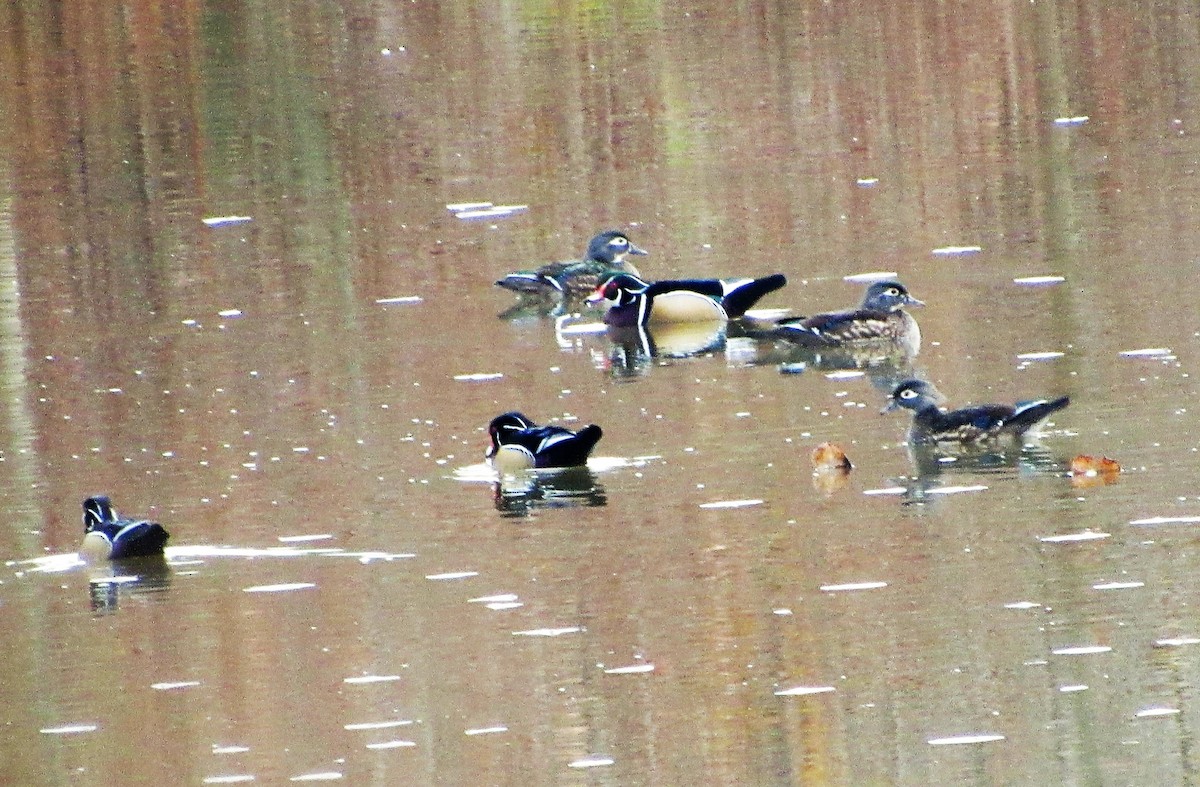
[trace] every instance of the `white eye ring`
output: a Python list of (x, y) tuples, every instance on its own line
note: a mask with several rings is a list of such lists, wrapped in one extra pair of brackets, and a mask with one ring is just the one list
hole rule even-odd
[(899, 296), (900, 292), (897, 288), (894, 287), (887, 289), (886, 294), (890, 296)]
[(619, 236), (614, 238), (610, 241), (609, 245), (613, 246), (622, 247), (627, 246), (629, 243), (628, 239)]
[(900, 397), (906, 399), (910, 399), (915, 398), (919, 395), (917, 391), (913, 389), (905, 389), (900, 393)]

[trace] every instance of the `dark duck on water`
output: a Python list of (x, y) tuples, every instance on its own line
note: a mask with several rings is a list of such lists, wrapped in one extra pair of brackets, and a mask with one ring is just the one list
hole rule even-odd
[(160, 524), (142, 519), (137, 520), (121, 518), (107, 496), (92, 496), (83, 501), (84, 550), (91, 554), (115, 560), (126, 558), (161, 555), (170, 535)]
[(912, 442), (924, 444), (945, 442), (976, 443), (1004, 437), (1020, 439), (1033, 432), (1050, 416), (1069, 405), (1069, 396), (1020, 402), (1015, 405), (997, 404), (984, 404), (947, 411), (940, 406), (945, 399), (934, 385), (928, 382), (914, 379), (903, 382), (896, 387), (882, 413), (901, 408), (910, 410), (913, 414), (909, 437)]
[(540, 426), (524, 415), (514, 411), (497, 416), (488, 425), (490, 444), (485, 454), (496, 468), (504, 472), (514, 472), (525, 469), (558, 468), (585, 466), (591, 452), (602, 436), (602, 428), (593, 424), (574, 432), (566, 428), (552, 425)]

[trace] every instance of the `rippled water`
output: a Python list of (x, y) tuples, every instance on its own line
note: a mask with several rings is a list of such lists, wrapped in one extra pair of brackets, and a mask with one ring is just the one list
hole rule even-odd
[[(1176, 784), (1196, 781), (1194, 711), (1198, 425), (1193, 412), (1199, 208), (1194, 9), (1171, 3), (970, 8), (651, 4), (480, 7), (455, 2), (224, 7), (10, 8), (0, 14), (5, 72), (0, 152), (0, 537), (1, 771), (19, 784), (310, 782), (477, 784)], [(638, 264), (649, 277), (787, 274), (790, 284), (761, 305), (807, 314), (857, 303), (865, 274), (893, 273), (921, 300), (922, 353), (909, 365), (787, 351), (717, 326), (610, 338), (594, 313), (544, 315), (491, 285), (504, 272), (579, 254), (594, 232), (620, 226), (652, 253)], [(1073, 401), (1037, 446), (977, 452), (919, 452), (905, 445), (906, 414), (877, 414), (894, 382), (913, 373), (933, 379), (955, 405), (1068, 393)], [(489, 419), (511, 408), (574, 427), (600, 423), (606, 432), (588, 469), (499, 481), (481, 462)], [(165, 560), (93, 565), (78, 560), (80, 500), (102, 490), (125, 512), (159, 519), (173, 533)], [(851, 474), (814, 474), (808, 455), (825, 440), (845, 447)], [(1075, 455), (1111, 456), (1125, 468), (1118, 478), (1071, 479)]]

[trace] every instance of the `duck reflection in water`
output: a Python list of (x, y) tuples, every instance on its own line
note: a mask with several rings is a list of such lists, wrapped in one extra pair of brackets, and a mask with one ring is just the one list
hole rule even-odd
[(496, 509), (507, 517), (524, 517), (540, 509), (583, 507), (597, 507), (607, 505), (607, 497), (603, 485), (599, 483), (594, 473), (586, 467), (573, 467), (553, 470), (526, 471), (515, 474), (505, 474), (493, 487), (493, 497)]
[(609, 326), (606, 333), (609, 343), (609, 349), (606, 365), (612, 376), (618, 379), (640, 377), (646, 375), (656, 359), (679, 359), (724, 351), (726, 344), (726, 323), (717, 321), (657, 325)]
[(896, 481), (904, 488), (905, 504), (925, 504), (947, 495), (951, 489), (961, 488), (964, 492), (975, 486), (986, 487), (992, 481), (1006, 477), (1030, 478), (1040, 476), (1053, 476), (1064, 477), (1068, 474), (1069, 458), (1042, 445), (1033, 443), (1022, 444), (1004, 443), (955, 445), (919, 443), (908, 443), (907, 454), (914, 473), (910, 476)]
[(162, 554), (120, 559), (89, 565), (89, 600), (92, 611), (103, 615), (117, 612), (122, 601), (151, 601), (153, 597), (166, 591), (170, 586), (172, 573), (168, 563)]

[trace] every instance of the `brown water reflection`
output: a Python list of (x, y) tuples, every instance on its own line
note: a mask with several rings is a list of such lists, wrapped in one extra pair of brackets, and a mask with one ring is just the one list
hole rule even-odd
[[(1161, 1), (1133, 9), (1102, 4), (811, 6), (401, 4), (387, 8), (355, 4), (8, 6), (0, 13), (3, 106), (0, 121), (0, 460), (1, 552), (14, 562), (75, 551), (79, 500), (99, 490), (172, 529), (168, 572), (10, 563), (0, 585), (2, 770), (13, 783), (191, 783), (244, 775), (262, 782), (333, 773), (355, 783), (1166, 784), (1194, 782), (1196, 649), (1194, 607), (1197, 422), (1192, 410), (1198, 242), (1197, 39), (1191, 7)], [(576, 254), (596, 230), (616, 225), (654, 252), (641, 269), (652, 277), (786, 272), (792, 283), (769, 303), (810, 313), (854, 302), (862, 291), (846, 274), (891, 270), (926, 301), (917, 366), (959, 404), (1068, 392), (1074, 401), (1041, 449), (952, 462), (912, 455), (901, 442), (906, 422), (876, 415), (893, 368), (867, 366), (862, 377), (725, 335), (706, 352), (636, 356), (601, 333), (557, 339), (551, 319), (497, 319), (514, 301), (491, 283), (505, 271)], [(574, 416), (606, 427), (583, 494), (509, 499), (461, 471), (480, 462), (489, 418), (517, 406), (539, 420)], [(855, 466), (843, 489), (813, 488), (808, 452), (825, 439), (845, 446)], [(1076, 453), (1114, 455), (1127, 470), (1115, 485), (1073, 488), (1065, 468)], [(460, 221), (444, 205), (477, 199), (530, 207), (503, 219)], [(1016, 277), (1062, 275), (1060, 284), (1019, 286)], [(930, 744), (967, 735), (1004, 736), (991, 742)]]

